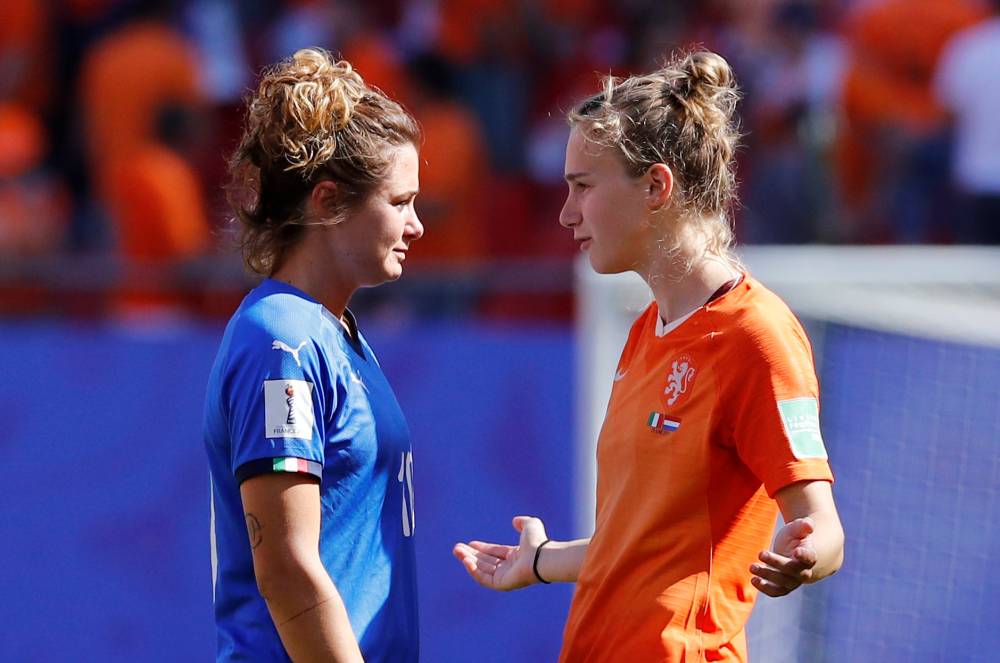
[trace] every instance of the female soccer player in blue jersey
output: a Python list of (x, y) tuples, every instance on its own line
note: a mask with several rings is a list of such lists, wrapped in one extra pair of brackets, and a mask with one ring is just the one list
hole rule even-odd
[(241, 225), (244, 258), (249, 267), (266, 277), (244, 300), (228, 324), (209, 380), (205, 416), (205, 441), (213, 483), (214, 592), (219, 661), (417, 661), (418, 638), (413, 533), (412, 455), (407, 424), (375, 357), (347, 307), (355, 290), (399, 278), (410, 244), (424, 233), (413, 206), (418, 190), (418, 126), (409, 113), (378, 90), (368, 87), (351, 65), (317, 49), (306, 49), (266, 71), (249, 105), (243, 139), (232, 160), (230, 201)]

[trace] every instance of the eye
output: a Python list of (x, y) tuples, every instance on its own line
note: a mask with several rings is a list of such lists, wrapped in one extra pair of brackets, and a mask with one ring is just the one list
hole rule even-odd
[(394, 203), (394, 205), (397, 209), (402, 210), (409, 206), (413, 203), (415, 196), (411, 196), (403, 200)]

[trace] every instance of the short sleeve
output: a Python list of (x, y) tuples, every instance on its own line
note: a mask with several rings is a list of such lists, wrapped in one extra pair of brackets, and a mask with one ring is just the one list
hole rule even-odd
[(283, 472), (306, 473), (321, 479), (324, 462), (324, 413), (331, 390), (326, 387), (315, 344), (309, 339), (274, 339), (254, 333), (232, 357), (223, 384), (231, 444), (230, 455), (231, 468), (239, 483), (259, 474)]
[(818, 383), (807, 337), (796, 320), (789, 314), (789, 320), (752, 331), (738, 361), (732, 362), (733, 370), (729, 373), (723, 398), (723, 406), (730, 416), (732, 439), (739, 457), (762, 482), (769, 496), (791, 483), (809, 480), (833, 480), (820, 428)]

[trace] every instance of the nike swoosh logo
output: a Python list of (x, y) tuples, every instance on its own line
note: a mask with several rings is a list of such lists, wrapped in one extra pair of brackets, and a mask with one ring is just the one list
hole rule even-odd
[(621, 370), (617, 370), (614, 376), (614, 382), (618, 382), (624, 378), (627, 372), (627, 370), (623, 371)]

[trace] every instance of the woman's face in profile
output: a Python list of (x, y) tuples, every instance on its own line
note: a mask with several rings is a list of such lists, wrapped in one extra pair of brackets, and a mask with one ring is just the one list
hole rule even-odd
[(415, 146), (408, 144), (393, 149), (390, 159), (390, 168), (383, 182), (355, 208), (351, 210), (339, 226), (336, 241), (340, 246), (335, 247), (344, 268), (350, 270), (356, 282), (363, 286), (371, 286), (400, 278), (410, 244), (423, 235), (423, 227), (416, 213), (414, 202), (419, 189), (419, 157)]
[(592, 266), (598, 273), (617, 273), (634, 269), (647, 253), (651, 240), (651, 227), (646, 220), (648, 216), (643, 188), (643, 179), (630, 177), (621, 160), (613, 150), (591, 142), (575, 127), (571, 133), (566, 152), (565, 175), (569, 189), (559, 220), (563, 226), (573, 231), (574, 238), (588, 255)]

